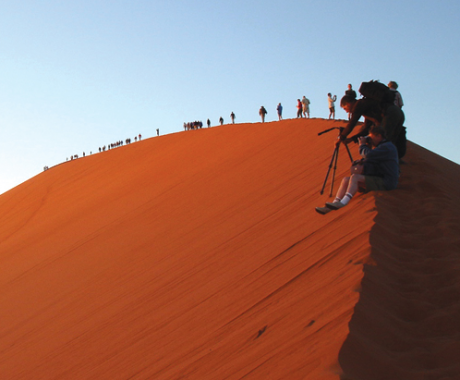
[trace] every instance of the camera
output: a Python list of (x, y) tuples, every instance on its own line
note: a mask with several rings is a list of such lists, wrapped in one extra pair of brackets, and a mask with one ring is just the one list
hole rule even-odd
[(359, 143), (359, 138), (361, 137), (365, 139), (365, 143), (367, 144), (371, 144), (372, 142), (372, 138), (371, 140), (370, 136), (356, 136), (356, 135), (352, 137), (353, 142), (358, 143)]

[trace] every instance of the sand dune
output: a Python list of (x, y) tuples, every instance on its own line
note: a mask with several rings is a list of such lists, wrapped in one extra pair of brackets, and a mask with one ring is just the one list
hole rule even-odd
[[(341, 126), (345, 122), (314, 119), (224, 126), (157, 137), (56, 166), (0, 196), (0, 379), (429, 379), (460, 379), (460, 310), (459, 207), (455, 195), (459, 193), (459, 166), (410, 143), (399, 190), (358, 195), (347, 208), (321, 216), (313, 210), (329, 199), (329, 182), (324, 195), (319, 194), (332, 154), (336, 131), (317, 136), (324, 129)], [(350, 161), (343, 150), (337, 170), (337, 183), (348, 170)], [(357, 147), (352, 145), (351, 152), (357, 158)]]

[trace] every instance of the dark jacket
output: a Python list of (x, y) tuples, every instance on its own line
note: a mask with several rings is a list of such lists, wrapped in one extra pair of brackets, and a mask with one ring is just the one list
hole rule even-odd
[(355, 127), (361, 117), (365, 118), (364, 124), (361, 129), (355, 136), (363, 136), (367, 135), (370, 128), (373, 124), (378, 124), (382, 121), (383, 115), (383, 111), (380, 105), (377, 101), (368, 98), (364, 98), (356, 101), (353, 108), (351, 113), (352, 115), (347, 125), (340, 134), (340, 139), (345, 140)]
[(397, 187), (399, 178), (399, 168), (398, 153), (394, 144), (389, 141), (383, 140), (378, 146), (373, 149), (366, 145), (360, 145), (359, 150), (362, 157), (364, 157), (364, 167), (363, 174), (365, 175), (382, 177), (384, 182), (385, 190), (392, 190)]

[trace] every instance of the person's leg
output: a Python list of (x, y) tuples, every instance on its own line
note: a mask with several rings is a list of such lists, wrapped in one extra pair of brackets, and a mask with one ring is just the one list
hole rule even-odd
[(344, 177), (342, 180), (341, 184), (338, 191), (337, 192), (334, 202), (337, 202), (342, 200), (346, 193), (348, 188), (349, 184), (350, 177)]
[(365, 187), (365, 176), (360, 174), (353, 174), (350, 179), (349, 184), (346, 192), (352, 196), (354, 196), (358, 190), (359, 187)]
[(350, 177), (344, 177), (338, 190), (334, 202), (330, 203), (326, 203), (324, 207), (316, 207), (315, 209), (318, 213), (323, 214), (323, 215), (328, 213), (334, 209), (337, 209), (344, 206), (337, 207), (337, 208), (328, 206), (331, 205), (340, 204), (341, 199), (343, 198), (346, 193), (349, 183)]
[[(352, 198), (356, 193), (359, 186), (365, 187), (365, 176), (358, 174), (354, 174), (346, 181), (342, 181), (342, 184), (338, 192), (335, 200), (331, 203), (326, 203), (326, 206), (332, 209), (338, 209), (343, 207), (347, 205)], [(344, 188), (345, 183), (347, 183), (346, 190)]]

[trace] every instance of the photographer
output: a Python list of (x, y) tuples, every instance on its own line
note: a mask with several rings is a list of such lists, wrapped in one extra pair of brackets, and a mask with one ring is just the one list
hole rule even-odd
[(325, 207), (317, 207), (316, 211), (322, 214), (341, 208), (347, 205), (359, 188), (363, 188), (367, 191), (388, 190), (392, 190), (397, 187), (399, 176), (399, 167), (398, 156), (396, 148), (392, 142), (385, 140), (385, 130), (380, 126), (373, 126), (368, 137), (359, 137), (359, 150), (363, 160), (353, 164), (351, 176), (343, 179), (334, 201), (326, 203)]
[[(405, 120), (405, 116), (401, 109), (393, 104), (383, 104), (371, 99), (365, 98), (359, 99), (355, 99), (351, 96), (345, 95), (341, 100), (340, 106), (348, 113), (352, 115), (347, 125), (341, 133), (336, 144), (337, 146), (342, 142), (346, 144), (352, 141), (357, 142), (358, 137), (367, 135), (372, 125), (381, 125), (385, 131), (387, 139), (395, 144), (398, 148), (398, 157), (401, 158), (404, 156), (406, 148), (405, 139), (405, 131), (403, 124)], [(364, 123), (361, 129), (355, 136), (348, 138), (347, 137), (355, 127), (362, 116), (364, 117)]]

